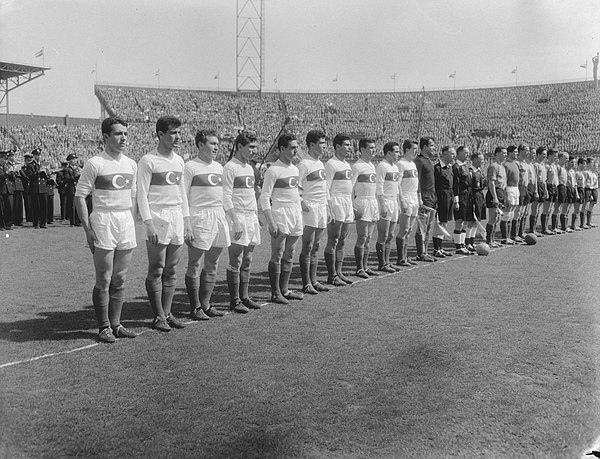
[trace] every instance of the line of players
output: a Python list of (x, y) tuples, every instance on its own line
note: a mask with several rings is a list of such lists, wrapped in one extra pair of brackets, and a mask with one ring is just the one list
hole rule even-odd
[[(531, 187), (530, 166), (524, 147), (497, 150), (487, 174), (489, 191), (486, 196), (482, 154), (471, 155), (467, 147), (444, 147), (437, 164), (434, 139), (425, 137), (417, 141), (389, 142), (383, 146), (383, 158), (376, 167), (373, 161), (376, 152), (374, 140), (366, 138), (359, 140), (360, 158), (351, 166), (346, 159), (352, 151), (351, 137), (339, 133), (333, 140), (334, 156), (324, 164), (320, 160), (325, 148), (325, 133), (316, 129), (306, 134), (307, 157), (295, 165), (300, 146), (295, 136), (284, 133), (277, 141), (278, 159), (267, 169), (258, 201), (264, 213), (271, 238), (271, 255), (268, 266), (272, 303), (284, 304), (331, 289), (316, 278), (320, 241), (327, 232), (324, 256), (328, 274), (327, 284), (338, 288), (353, 283), (342, 271), (345, 243), (352, 223), (356, 222), (357, 239), (354, 247), (355, 273), (360, 279), (398, 271), (403, 267), (452, 255), (441, 246), (449, 220), (455, 219), (454, 238), (456, 254), (472, 254), (478, 223), (485, 215), (485, 206), (493, 210), (488, 221), (488, 237), (491, 243), (498, 216), (504, 243), (510, 243), (509, 228), (517, 241), (530, 207), (519, 203), (519, 188), (533, 192), (537, 204), (543, 198), (542, 215), (550, 215), (551, 187)], [(127, 122), (109, 117), (101, 125), (106, 150), (85, 163), (74, 198), (94, 261), (96, 277), (92, 298), (100, 330), (99, 341), (110, 343), (119, 338), (133, 338), (137, 335), (120, 324), (124, 283), (136, 242), (134, 219), (138, 209), (143, 221), (148, 261), (145, 285), (154, 316), (153, 329), (166, 332), (186, 325), (170, 312), (176, 284), (175, 269), (187, 244), (188, 264), (185, 280), (190, 306), (190, 319), (206, 320), (224, 315), (209, 302), (215, 285), (219, 256), (228, 248), (227, 280), (231, 310), (242, 314), (261, 307), (249, 294), (252, 253), (260, 241), (256, 185), (256, 169), (250, 164), (259, 147), (256, 135), (245, 130), (236, 137), (231, 158), (224, 166), (215, 161), (219, 144), (216, 131), (200, 130), (194, 139), (199, 154), (187, 163), (175, 152), (181, 141), (179, 119), (165, 116), (156, 122), (158, 145), (137, 163), (123, 155), (127, 142)], [(299, 260), (303, 292), (288, 289), (298, 239), (303, 238)], [(368, 266), (370, 240), (376, 228), (377, 271)], [(417, 259), (407, 258), (408, 236), (416, 226)], [(391, 245), (395, 237), (398, 258), (395, 264), (390, 261)], [(597, 194), (597, 176), (595, 190), (583, 191), (592, 206)], [(552, 154), (548, 154), (546, 171), (555, 170), (560, 182), (561, 169), (552, 169)], [(94, 209), (88, 219), (86, 197), (92, 195)], [(578, 211), (587, 213), (589, 222), (591, 209), (578, 202)], [(427, 249), (430, 233), (433, 238), (433, 255)], [(539, 205), (530, 213), (534, 219)], [(518, 162), (515, 151), (523, 154)]]

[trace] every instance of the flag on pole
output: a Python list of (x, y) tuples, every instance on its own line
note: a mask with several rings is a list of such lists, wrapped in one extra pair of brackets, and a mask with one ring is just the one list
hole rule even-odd
[(274, 79), (273, 80), (273, 81), (276, 85), (278, 81), (278, 75), (276, 74)]
[(218, 80), (220, 76), (220, 75), (219, 71), (214, 77), (213, 79), (217, 79)]
[(391, 75), (390, 78), (390, 79), (395, 80), (396, 78), (396, 73), (395, 73)]
[(155, 72), (155, 76), (159, 76), (160, 74), (160, 69), (158, 68)]
[(449, 75), (449, 78), (455, 78), (456, 76), (456, 71), (453, 72), (453, 73)]
[(43, 57), (44, 55), (44, 47), (43, 47), (36, 53), (35, 53), (34, 57), (37, 58)]
[(517, 67), (515, 67), (511, 72), (512, 74), (516, 74), (517, 72)]
[(336, 73), (336, 77), (331, 81), (334, 82), (338, 82), (338, 76)]
[(587, 69), (587, 63), (585, 64), (581, 64), (580, 67), (586, 69)]

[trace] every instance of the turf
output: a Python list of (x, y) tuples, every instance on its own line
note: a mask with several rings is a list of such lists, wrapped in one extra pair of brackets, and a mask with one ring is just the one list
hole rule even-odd
[[(285, 306), (268, 305), (247, 315), (231, 314), (166, 334), (150, 331), (150, 313), (143, 289), (146, 259), (143, 248), (137, 248), (129, 277), (123, 324), (143, 334), (138, 338), (0, 368), (0, 455), (4, 457), (328, 457), (578, 457), (589, 448), (600, 433), (599, 367), (598, 266), (600, 229), (541, 239), (537, 245), (494, 250), (488, 257), (457, 257), (341, 288)], [(90, 300), (93, 272), (81, 229), (60, 226), (47, 231), (17, 230), (0, 242), (1, 303), (0, 364), (94, 344), (97, 331)], [(268, 297), (267, 274), (268, 244), (263, 244), (256, 253), (252, 292), (261, 301)], [(188, 308), (183, 285), (186, 258), (180, 264), (175, 310), (182, 317)], [(217, 306), (226, 307), (226, 287), (221, 280), (215, 293)], [(222, 259), (219, 278), (223, 280), (226, 257)]]

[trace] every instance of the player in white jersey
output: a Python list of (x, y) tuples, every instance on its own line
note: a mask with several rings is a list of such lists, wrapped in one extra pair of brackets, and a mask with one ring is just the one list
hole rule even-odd
[(344, 245), (349, 232), (350, 225), (354, 220), (354, 213), (352, 205), (352, 176), (351, 167), (346, 158), (352, 150), (351, 138), (344, 134), (338, 134), (333, 138), (334, 156), (325, 163), (326, 178), (329, 194), (329, 209), (331, 220), (328, 225), (328, 237), (324, 253), (328, 274), (328, 283), (337, 287), (354, 283), (342, 273), (344, 254)]
[[(558, 198), (558, 173), (556, 161), (558, 151), (552, 148), (547, 150), (546, 169), (546, 184), (548, 199), (544, 201), (541, 218), (543, 235), (550, 235), (557, 234), (551, 229), (556, 227), (557, 214), (559, 205)], [(550, 217), (550, 222), (548, 222), (548, 217)], [(550, 227), (548, 227), (548, 223), (550, 223)]]
[(321, 284), (317, 279), (318, 253), (322, 236), (327, 226), (328, 214), (327, 204), (329, 199), (324, 166), (320, 159), (323, 153), (326, 142), (326, 136), (324, 132), (319, 130), (312, 130), (307, 133), (306, 142), (308, 149), (308, 157), (302, 160), (298, 165), (299, 173), (299, 186), (301, 194), (304, 225), (302, 240), (302, 248), (299, 261), (304, 293), (315, 294), (329, 290), (329, 288)]
[[(575, 204), (574, 215), (575, 219), (573, 222), (572, 229), (576, 231), (581, 231), (584, 229), (585, 221), (586, 202), (585, 189), (586, 176), (585, 171), (586, 162), (585, 158), (580, 157), (577, 161), (576, 179), (576, 183), (578, 195), (578, 200)], [(577, 214), (580, 218), (580, 224), (578, 227), (575, 222)]]
[(395, 235), (395, 230), (399, 216), (398, 190), (399, 172), (396, 164), (399, 159), (400, 153), (400, 148), (398, 142), (389, 142), (384, 145), (383, 149), (384, 157), (379, 163), (376, 169), (376, 194), (379, 205), (379, 213), (380, 217), (377, 224), (378, 236), (376, 244), (376, 249), (378, 261), (378, 270), (389, 273), (393, 273), (397, 271), (390, 263), (391, 242)]
[(297, 154), (299, 146), (296, 137), (287, 133), (278, 138), (278, 147), (279, 159), (269, 167), (265, 173), (260, 202), (266, 219), (271, 237), (271, 256), (268, 268), (271, 287), (271, 302), (288, 305), (290, 299), (301, 300), (303, 295), (289, 290), (289, 281), (292, 269), (294, 252), (296, 244), (303, 231), (303, 221), (300, 195), (298, 189), (298, 181), (299, 175), (298, 168), (291, 163)]
[[(123, 302), (124, 283), (136, 244), (134, 216), (137, 212), (136, 197), (136, 183), (137, 165), (133, 160), (122, 154), (127, 144), (127, 122), (117, 118), (107, 118), (102, 123), (102, 135), (105, 145), (104, 152), (98, 154), (86, 162), (79, 180), (75, 195), (75, 202), (93, 259), (96, 277), (92, 295), (93, 305), (99, 327), (98, 341), (111, 344), (118, 338), (135, 338), (136, 334), (122, 326), (120, 321)], [(88, 209), (85, 198), (91, 194), (93, 198), (93, 213), (88, 217)]]
[[(535, 157), (532, 164), (536, 177), (537, 186), (536, 191), (537, 197), (532, 204), (531, 209), (530, 222), (530, 233), (532, 233), (539, 237), (543, 236), (542, 232), (537, 232), (537, 220), (543, 207), (543, 203), (548, 199), (548, 193), (546, 181), (547, 179), (547, 174), (545, 166), (545, 162), (547, 155), (547, 148), (542, 146), (541, 146), (536, 149)], [(543, 217), (542, 226), (543, 231), (546, 220), (546, 217)]]
[(596, 170), (596, 164), (593, 158), (588, 157), (586, 166), (587, 170), (586, 179), (585, 192), (588, 197), (588, 202), (586, 214), (586, 228), (594, 228), (599, 225), (592, 223), (592, 219), (593, 209), (598, 200), (598, 176)]
[(260, 305), (249, 296), (250, 268), (254, 249), (261, 242), (255, 190), (255, 170), (250, 163), (258, 151), (258, 140), (255, 132), (243, 131), (235, 138), (233, 156), (223, 167), (223, 194), (224, 208), (228, 218), (231, 243), (229, 247), (229, 264), (227, 268), (227, 280), (230, 297), (230, 308), (237, 312), (245, 313), (252, 309), (260, 309)]
[[(229, 229), (223, 206), (223, 186), (222, 182), (223, 166), (214, 160), (218, 152), (219, 144), (217, 133), (211, 130), (199, 130), (194, 138), (198, 152), (197, 157), (185, 164), (184, 173), (184, 181), (189, 208), (191, 232), (184, 241), (188, 247), (188, 264), (185, 279), (186, 289), (190, 303), (190, 319), (195, 320), (206, 320), (210, 318), (224, 316), (222, 312), (211, 306), (210, 301), (215, 284), (219, 258), (222, 250), (230, 245)], [(200, 263), (204, 256), (203, 268), (200, 272)]]
[(419, 152), (417, 140), (405, 140), (402, 145), (403, 155), (397, 163), (399, 179), (398, 196), (400, 211), (398, 219), (398, 232), (396, 237), (397, 261), (398, 266), (408, 267), (418, 264), (408, 258), (407, 247), (407, 239), (415, 224), (419, 209), (422, 205), (422, 201), (419, 189), (419, 179), (417, 170), (414, 159)]
[(368, 138), (359, 139), (360, 158), (352, 165), (353, 206), (355, 215), (357, 239), (354, 250), (356, 265), (356, 276), (366, 279), (370, 276), (376, 276), (379, 274), (368, 267), (369, 245), (373, 231), (379, 219), (379, 209), (376, 194), (376, 168), (372, 161), (376, 151), (375, 140)]
[(184, 161), (174, 150), (179, 146), (181, 139), (180, 131), (181, 121), (174, 117), (166, 116), (158, 119), (156, 125), (158, 143), (155, 149), (142, 157), (138, 164), (138, 190), (137, 195), (139, 211), (144, 223), (144, 229), (142, 236), (146, 241), (148, 260), (148, 271), (145, 283), (146, 289), (154, 315), (153, 328), (157, 330), (167, 332), (174, 328), (184, 328), (183, 322), (171, 315), (171, 307), (176, 285), (176, 267), (181, 257), (183, 250), (184, 237), (189, 237), (191, 232), (188, 203), (183, 179)]

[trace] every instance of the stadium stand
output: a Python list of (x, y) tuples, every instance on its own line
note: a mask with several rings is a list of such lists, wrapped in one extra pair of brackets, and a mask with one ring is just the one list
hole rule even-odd
[[(497, 145), (525, 143), (532, 145), (546, 145), (578, 155), (596, 155), (600, 153), (600, 92), (592, 87), (592, 82), (571, 82), (526, 86), (438, 91), (375, 93), (243, 93), (97, 85), (95, 91), (104, 111), (110, 115), (118, 115), (130, 121), (130, 156), (137, 159), (154, 146), (154, 121), (164, 114), (174, 114), (184, 121), (184, 156), (194, 153), (193, 136), (199, 127), (217, 129), (222, 139), (219, 161), (226, 162), (231, 146), (231, 140), (241, 128), (256, 130), (262, 146), (261, 155), (265, 154), (280, 130), (285, 119), (289, 117), (288, 129), (299, 134), (301, 138), (312, 128), (321, 128), (332, 137), (335, 133), (344, 132), (355, 138), (367, 135), (376, 139), (379, 149), (387, 140), (432, 135), (437, 139), (437, 144), (463, 144), (488, 155)], [(89, 120), (88, 124), (18, 124), (0, 128), (0, 149), (16, 149), (22, 153), (41, 146), (57, 164), (71, 152), (76, 152), (82, 159), (91, 156), (101, 147), (97, 120)]]

